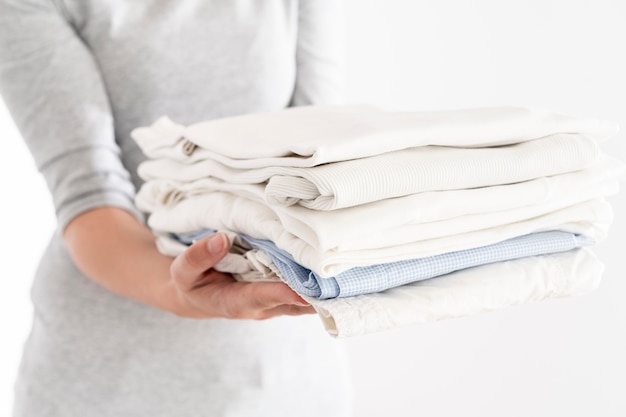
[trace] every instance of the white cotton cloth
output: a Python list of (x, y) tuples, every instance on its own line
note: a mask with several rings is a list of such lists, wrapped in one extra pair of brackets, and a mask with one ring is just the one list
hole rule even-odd
[(245, 170), (231, 168), (211, 159), (188, 164), (165, 159), (147, 161), (140, 165), (138, 173), (146, 180), (159, 178), (183, 181), (194, 181), (206, 178), (215, 178), (237, 187), (241, 184), (268, 182), (265, 191), (265, 199), (271, 205), (288, 206), (296, 203), (315, 210), (332, 210), (360, 205), (375, 201), (427, 191), (464, 189), (512, 183), (579, 170), (589, 166), (598, 159), (600, 153), (597, 143), (592, 139), (576, 134), (558, 134), (531, 141), (504, 146), (483, 148), (461, 148), (430, 146), (406, 149), (369, 157), (306, 168), (282, 167), (269, 167)]
[[(352, 337), (417, 324), (470, 315), (516, 305), (552, 298), (579, 295), (595, 289), (599, 283), (604, 267), (589, 249), (580, 249), (561, 253), (530, 257), (478, 266), (438, 277), (401, 286), (378, 293), (324, 300), (308, 297), (304, 297), (316, 310), (329, 334), (336, 337)], [(233, 255), (229, 262), (216, 265), (216, 269), (233, 274), (238, 280), (254, 282), (263, 281), (280, 281), (280, 274), (266, 253), (253, 249), (241, 254)], [(174, 257), (185, 250), (186, 246), (165, 235), (160, 235), (157, 240), (160, 249)], [(236, 249), (241, 243), (240, 239), (233, 244)], [(231, 235), (231, 239), (237, 239), (236, 235)]]
[(601, 142), (618, 131), (616, 123), (592, 119), (572, 117), (547, 111), (512, 107), (505, 107), (427, 112), (387, 111), (367, 106), (304, 106), (278, 111), (231, 117), (199, 123), (184, 127), (162, 117), (151, 126), (135, 129), (131, 135), (146, 155), (151, 159), (166, 158), (189, 162), (212, 159), (230, 167), (245, 169), (275, 166), (310, 167), (326, 163), (362, 158), (409, 148), (431, 145), (459, 147), (479, 147), (509, 145), (560, 133), (576, 133)]
[[(361, 250), (322, 250), (287, 231), (274, 211), (265, 205), (250, 199), (223, 192), (213, 192), (182, 201), (176, 204), (155, 210), (148, 219), (148, 225), (157, 232), (188, 233), (204, 229), (229, 230), (272, 241), (280, 248), (290, 253), (296, 262), (314, 271), (321, 277), (329, 277), (356, 266), (365, 266), (423, 257), (485, 245), (536, 231), (559, 230), (585, 235), (597, 241), (603, 240), (613, 216), (611, 206), (601, 197), (523, 220), (491, 227), (458, 233), (459, 222), (452, 219), (449, 230), (440, 237), (418, 240), (422, 235), (416, 234), (411, 242), (382, 247), (370, 246)], [(443, 228), (443, 224), (426, 223), (415, 225), (412, 230), (424, 229), (424, 233), (436, 234)], [(137, 203), (140, 210), (149, 211), (140, 197), (145, 194), (140, 190)], [(362, 228), (367, 229), (370, 224), (363, 224)], [(493, 213), (485, 218), (497, 216)], [(471, 229), (470, 223), (464, 227)]]
[(315, 307), (328, 333), (336, 337), (350, 337), (445, 319), (466, 316), (545, 299), (581, 295), (598, 287), (605, 267), (590, 250), (584, 248), (557, 254), (537, 256), (490, 264), (458, 271), (451, 274), (398, 287), (379, 293), (327, 300), (306, 299)]
[[(472, 189), (421, 193), (333, 211), (316, 211), (296, 206), (271, 208), (287, 232), (322, 250), (355, 250), (391, 246), (463, 232), (496, 226), (544, 214), (588, 200), (615, 194), (619, 188), (619, 181), (625, 177), (626, 165), (612, 158), (603, 157), (589, 168), (565, 174), (505, 185)], [(215, 179), (208, 178), (189, 183), (161, 180), (150, 180), (144, 184), (137, 197), (139, 207), (148, 212), (153, 212), (186, 199), (191, 199), (213, 191), (228, 191), (263, 203), (263, 190), (261, 185), (231, 185)], [(198, 210), (207, 209), (198, 203)]]

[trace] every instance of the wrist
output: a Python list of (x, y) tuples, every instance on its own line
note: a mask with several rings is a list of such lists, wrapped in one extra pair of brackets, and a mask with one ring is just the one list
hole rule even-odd
[(175, 292), (170, 274), (170, 269), (173, 259), (158, 252), (152, 232), (127, 213), (117, 208), (100, 208), (84, 213), (72, 221), (66, 229), (64, 237), (75, 263), (84, 274), (106, 288), (118, 294), (175, 314), (178, 308), (175, 302)]
[(192, 318), (201, 318), (193, 312), (189, 302), (171, 277), (166, 280), (157, 280), (154, 284), (150, 293), (150, 299), (147, 303), (158, 309), (170, 313), (179, 317)]

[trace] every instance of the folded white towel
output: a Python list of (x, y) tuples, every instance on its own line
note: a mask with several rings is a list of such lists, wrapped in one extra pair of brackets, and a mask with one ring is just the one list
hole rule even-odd
[(411, 112), (383, 111), (372, 107), (360, 106), (324, 107), (311, 106), (286, 109), (281, 111), (240, 116), (198, 123), (186, 128), (163, 118), (150, 127), (134, 129), (132, 135), (147, 156), (154, 159), (163, 157), (188, 162), (212, 159), (234, 168), (261, 168), (269, 166), (309, 167), (326, 163), (361, 158), (414, 147), (432, 145), (462, 147), (500, 146), (532, 140), (559, 133), (576, 133), (600, 141), (616, 134), (617, 124), (593, 119), (576, 118), (545, 111), (508, 107), (429, 112)]
[[(492, 227), (541, 215), (588, 200), (615, 194), (619, 189), (618, 181), (625, 177), (626, 165), (614, 159), (604, 157), (591, 167), (575, 172), (506, 185), (471, 189), (421, 193), (393, 199), (384, 200), (361, 206), (326, 212), (310, 210), (297, 206), (272, 208), (285, 230), (309, 244), (322, 250), (355, 250), (391, 246), (458, 233)], [(263, 203), (263, 188), (259, 185), (230, 184), (214, 179), (208, 178), (188, 183), (153, 179), (144, 184), (137, 197), (139, 207), (148, 212), (153, 212), (167, 206), (214, 191), (228, 191)]]
[(505, 146), (485, 148), (459, 148), (430, 146), (406, 149), (365, 158), (322, 165), (310, 168), (272, 167), (244, 170), (231, 168), (211, 159), (188, 164), (165, 159), (146, 161), (140, 165), (138, 172), (145, 179), (168, 179), (184, 181), (195, 181), (208, 178), (215, 178), (237, 187), (241, 184), (254, 184), (268, 182), (265, 191), (266, 201), (271, 205), (287, 206), (297, 203), (305, 207), (318, 210), (332, 210), (360, 205), (375, 201), (427, 191), (456, 190), (512, 183), (579, 170), (589, 166), (599, 158), (598, 144), (593, 140), (576, 134), (559, 134), (528, 142)]
[[(272, 241), (292, 255), (297, 262), (324, 277), (331, 276), (355, 266), (371, 265), (428, 256), (490, 244), (516, 236), (544, 230), (561, 230), (585, 235), (597, 241), (603, 240), (612, 218), (611, 206), (602, 199), (595, 199), (538, 216), (515, 222), (457, 234), (459, 225), (452, 218), (449, 230), (444, 230), (445, 223), (435, 225), (431, 223), (415, 225), (412, 230), (426, 229), (430, 235), (440, 233), (440, 237), (383, 247), (369, 247), (363, 250), (322, 250), (287, 231), (274, 211), (265, 205), (249, 199), (222, 192), (213, 192), (158, 209), (151, 214), (148, 220), (149, 227), (161, 232), (188, 233), (203, 229), (229, 230)], [(139, 192), (137, 204), (141, 210), (147, 209), (142, 204)], [(414, 240), (419, 239), (419, 235), (413, 235)]]

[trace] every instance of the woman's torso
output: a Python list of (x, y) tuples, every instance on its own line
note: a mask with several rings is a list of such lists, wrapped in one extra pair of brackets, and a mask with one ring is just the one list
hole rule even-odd
[[(81, 274), (74, 265), (57, 231), (43, 257), (33, 285), (34, 325), (25, 350), (16, 389), (15, 415), (88, 416), (163, 416), (346, 415), (349, 402), (342, 348), (325, 334), (316, 317), (282, 318), (266, 321), (192, 320), (179, 318), (110, 293)], [(287, 107), (295, 84), (295, 57), (298, 6), (295, 0), (184, 0), (106, 1), (54, 0), (93, 54), (103, 78), (114, 117), (116, 140), (121, 149), (121, 157), (137, 188), (141, 184), (134, 171), (143, 157), (128, 135), (134, 127), (149, 124), (163, 114), (182, 124), (208, 119)]]

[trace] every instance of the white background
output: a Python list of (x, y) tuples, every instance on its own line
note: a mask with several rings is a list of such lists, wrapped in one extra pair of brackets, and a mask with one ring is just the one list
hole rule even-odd
[[(546, 108), (576, 115), (592, 116), (615, 120), (626, 129), (626, 0), (347, 0), (345, 23), (348, 91), (352, 101), (376, 103), (406, 109), (438, 109), (501, 105), (520, 105)], [(348, 340), (355, 382), (357, 416), (534, 416), (626, 416), (626, 276), (621, 258), (626, 257), (626, 192), (611, 200), (617, 213), (612, 233), (596, 250), (607, 267), (600, 289), (584, 297), (543, 302), (471, 317), (446, 321)], [(8, 115), (0, 103), (0, 135), (3, 147), (0, 153), (0, 245), (2, 290), (0, 294), (0, 415), (9, 415), (13, 382), (22, 346), (30, 328), (31, 310), (28, 293), (37, 260), (53, 228), (54, 218), (47, 190)], [(605, 151), (626, 161), (626, 141), (623, 133), (604, 146)]]

